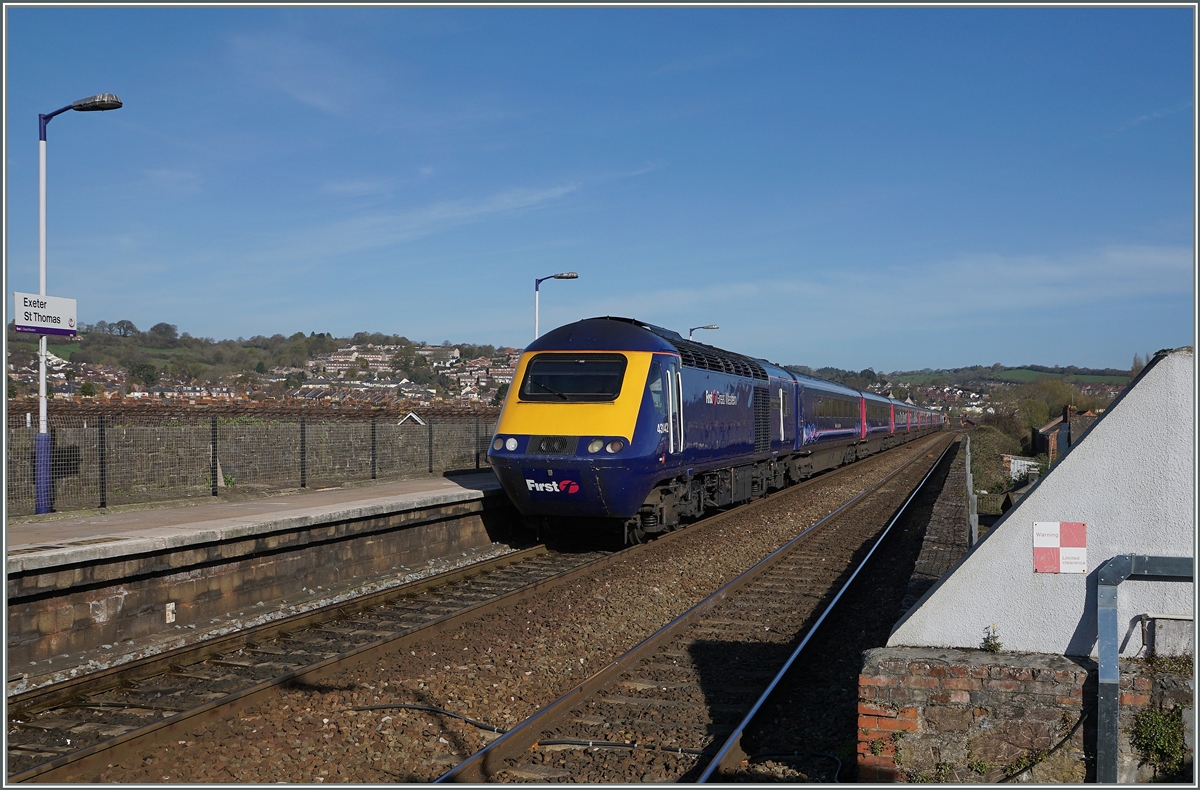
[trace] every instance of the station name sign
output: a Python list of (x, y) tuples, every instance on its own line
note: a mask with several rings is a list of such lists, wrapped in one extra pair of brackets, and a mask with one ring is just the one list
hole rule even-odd
[(16, 331), (44, 335), (60, 335), (73, 336), (77, 335), (76, 304), (75, 299), (14, 292), (14, 322)]

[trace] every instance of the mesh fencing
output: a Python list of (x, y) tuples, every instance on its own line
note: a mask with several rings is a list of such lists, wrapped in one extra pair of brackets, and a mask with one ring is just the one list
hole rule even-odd
[[(255, 494), (288, 489), (329, 487), (353, 482), (421, 477), (457, 470), (487, 468), (486, 454), (495, 426), (495, 417), (481, 417), (458, 422), (398, 423), (393, 419), (343, 420), (278, 419), (241, 416), (155, 417), (151, 415), (49, 415), (51, 508), (60, 511), (228, 494)], [(10, 413), (7, 429), (7, 505), (10, 516), (36, 513), (35, 483), (37, 419)]]

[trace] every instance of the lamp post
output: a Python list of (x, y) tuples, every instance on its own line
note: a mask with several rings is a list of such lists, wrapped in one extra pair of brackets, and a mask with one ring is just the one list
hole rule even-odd
[(692, 336), (695, 330), (700, 329), (712, 330), (716, 330), (720, 328), (718, 325), (707, 325), (703, 326), (694, 327), (689, 329), (689, 341), (693, 340)]
[(565, 280), (578, 278), (577, 272), (564, 272), (540, 278), (535, 278), (535, 339), (540, 335), (539, 330), (539, 286), (542, 281), (550, 279), (561, 279)]
[[(46, 234), (47, 223), (46, 198), (47, 125), (52, 118), (69, 110), (85, 112), (113, 110), (123, 107), (121, 100), (113, 94), (99, 94), (75, 102), (52, 112), (39, 115), (39, 295), (47, 296), (47, 267)], [(39, 431), (35, 443), (35, 509), (38, 514), (50, 512), (51, 485), (51, 456), (50, 437), (48, 433), (46, 371), (47, 338), (44, 334), (39, 337)]]

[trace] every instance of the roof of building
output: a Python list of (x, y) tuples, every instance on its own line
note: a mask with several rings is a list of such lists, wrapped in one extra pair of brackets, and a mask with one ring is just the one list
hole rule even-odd
[(1059, 416), (1042, 426), (1037, 429), (1039, 433), (1044, 433), (1048, 431), (1056, 426), (1062, 422), (1062, 418), (1063, 417)]

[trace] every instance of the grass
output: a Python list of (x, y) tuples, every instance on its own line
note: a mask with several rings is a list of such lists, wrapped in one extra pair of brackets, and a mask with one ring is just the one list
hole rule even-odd
[[(52, 341), (48, 343), (48, 351), (53, 354), (65, 360), (69, 360), (70, 356), (75, 352), (80, 350), (81, 346), (80, 342), (73, 342), (65, 344), (56, 344)], [(33, 354), (38, 353), (38, 341), (9, 341), (8, 346), (9, 351), (18, 351)]]
[(1021, 383), (1031, 383), (1047, 379), (1059, 379), (1070, 382), (1081, 383), (1125, 384), (1129, 381), (1128, 377), (1118, 376), (1092, 375), (1079, 374), (1071, 375), (1050, 373), (1024, 369), (1012, 369), (990, 374), (990, 378)]
[(1060, 380), (1077, 384), (1106, 384), (1121, 385), (1130, 382), (1128, 376), (1120, 376), (1081, 374), (1057, 374), (1020, 368), (994, 372), (989, 369), (973, 373), (955, 372), (929, 373), (908, 373), (896, 376), (888, 379), (900, 384), (926, 386), (937, 383), (957, 383), (961, 387), (968, 381), (979, 381), (994, 380), (1025, 384), (1046, 380)]

